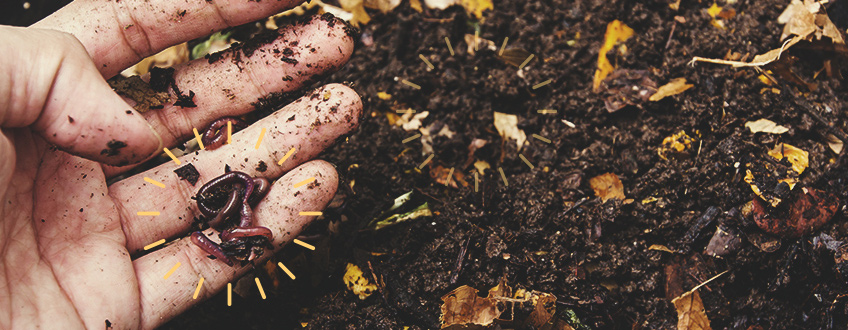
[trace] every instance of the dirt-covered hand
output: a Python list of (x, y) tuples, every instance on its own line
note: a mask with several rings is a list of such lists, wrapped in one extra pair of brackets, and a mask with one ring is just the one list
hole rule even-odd
[[(334, 195), (338, 178), (333, 166), (323, 161), (306, 162), (357, 126), (362, 104), (355, 92), (342, 85), (325, 85), (232, 136), (233, 142), (213, 151), (205, 150), (179, 158), (181, 165), (191, 164), (198, 170), (200, 183), (193, 185), (174, 174), (177, 164), (170, 162), (107, 186), (106, 178), (126, 170), (127, 166), (145, 160), (192, 137), (192, 128), (203, 129), (218, 117), (242, 115), (254, 109), (252, 103), (272, 92), (297, 90), (317, 76), (339, 69), (350, 56), (354, 44), (343, 23), (331, 17), (316, 17), (284, 28), (269, 37), (221, 53), (212, 60), (200, 59), (176, 67), (173, 78), (180, 90), (195, 92), (194, 109), (167, 104), (161, 109), (138, 113), (112, 90), (104, 80), (141, 59), (171, 45), (268, 16), (299, 4), (297, 0), (263, 1), (209, 0), (187, 1), (131, 0), (113, 1), (78, 0), (30, 28), (0, 27), (0, 39), (6, 50), (0, 60), (0, 148), (0, 329), (57, 329), (152, 329), (225, 287), (227, 283), (248, 271), (251, 265), (232, 267), (211, 259), (185, 236), (199, 210), (191, 199), (201, 184), (223, 173), (225, 165), (251, 175), (276, 180), (266, 198), (254, 208), (256, 224), (273, 230), (275, 251), (296, 236), (313, 217), (300, 216), (298, 212), (322, 210)], [(164, 238), (176, 241), (145, 255), (143, 246)], [(199, 278), (205, 279), (198, 299), (192, 299)], [(297, 151), (279, 166), (278, 161), (292, 148)], [(313, 183), (295, 188), (295, 183), (314, 177)], [(165, 280), (164, 275), (178, 263), (180, 267)], [(165, 185), (164, 189), (148, 182), (145, 177)], [(138, 212), (159, 212), (159, 216), (144, 216)], [(269, 250), (257, 263), (271, 255)]]

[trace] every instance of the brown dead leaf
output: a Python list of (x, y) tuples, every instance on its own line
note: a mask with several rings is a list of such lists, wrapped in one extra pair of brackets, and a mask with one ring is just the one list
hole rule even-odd
[(725, 29), (724, 20), (728, 20), (736, 16), (736, 11), (733, 9), (720, 7), (714, 2), (711, 7), (708, 8), (708, 14), (712, 17), (711, 24), (718, 28)]
[(675, 253), (674, 251), (667, 247), (663, 245), (656, 244), (652, 244), (648, 249), (649, 250), (661, 251), (671, 253)]
[(556, 297), (549, 293), (541, 292), (536, 295), (536, 300), (533, 302), (535, 306), (533, 310), (525, 322), (537, 329), (540, 329), (552, 319), (556, 310)]
[[(484, 298), (477, 295), (478, 290), (466, 285), (463, 285), (447, 294), (442, 297), (443, 303), (441, 307), (441, 327), (444, 328), (454, 325), (478, 325), (485, 326), (489, 325), (500, 316), (503, 311), (498, 306), (498, 302), (491, 297)], [(496, 287), (492, 289), (497, 292)], [(492, 295), (492, 291), (490, 291), (490, 296)]]
[(634, 30), (618, 20), (614, 20), (607, 25), (607, 28), (605, 33), (604, 42), (599, 51), (597, 65), (597, 69), (594, 75), (593, 82), (593, 90), (597, 92), (601, 83), (614, 69), (613, 65), (609, 61), (606, 54), (619, 42), (625, 41), (634, 34)]
[(781, 39), (782, 40), (792, 35), (801, 36), (807, 41), (820, 40), (824, 37), (828, 37), (833, 43), (844, 44), (844, 40), (840, 31), (830, 19), (822, 6), (818, 1), (810, 0), (793, 0), (782, 14), (778, 18), (778, 23), (787, 23), (784, 27)]
[(666, 97), (676, 95), (681, 93), (693, 87), (693, 84), (687, 84), (686, 78), (681, 77), (677, 78), (662, 86), (648, 99), (651, 101), (658, 101)]
[[(430, 177), (438, 183), (444, 185), (448, 180), (448, 176), (451, 170), (441, 165), (435, 166), (430, 166)], [(465, 180), (465, 176), (462, 171), (457, 171), (455, 170), (450, 180), (449, 186), (453, 188), (458, 188), (457, 182), (464, 187), (468, 187), (469, 183)]]
[(711, 330), (710, 324), (704, 308), (703, 303), (697, 290), (693, 290), (685, 293), (679, 297), (672, 300), (678, 314), (678, 321), (677, 330)]
[(623, 201), (625, 198), (623, 191), (623, 185), (618, 176), (613, 173), (606, 173), (590, 179), (589, 184), (594, 191), (596, 196), (600, 197), (604, 203), (610, 199), (616, 198)]

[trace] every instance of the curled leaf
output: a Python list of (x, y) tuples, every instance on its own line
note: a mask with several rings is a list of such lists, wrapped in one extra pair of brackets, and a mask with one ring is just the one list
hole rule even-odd
[(613, 65), (608, 61), (607, 54), (618, 42), (623, 42), (629, 38), (634, 34), (634, 30), (618, 20), (614, 20), (607, 25), (607, 28), (605, 33), (604, 42), (599, 51), (597, 65), (597, 69), (594, 75), (593, 82), (593, 90), (597, 92), (601, 83), (614, 69)]
[(357, 266), (351, 263), (348, 263), (343, 277), (343, 281), (348, 289), (356, 295), (362, 300), (363, 300), (370, 296), (377, 288), (376, 284), (369, 283), (368, 279), (364, 277), (361, 269)]

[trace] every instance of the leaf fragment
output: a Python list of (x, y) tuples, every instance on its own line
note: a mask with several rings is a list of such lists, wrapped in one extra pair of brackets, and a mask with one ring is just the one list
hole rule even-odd
[(777, 160), (782, 160), (785, 156), (792, 165), (792, 169), (798, 174), (802, 174), (809, 164), (809, 153), (801, 149), (785, 143), (780, 143), (767, 153)]
[(666, 97), (676, 95), (681, 93), (695, 86), (692, 84), (687, 84), (687, 78), (681, 77), (674, 79), (668, 83), (660, 87), (649, 99), (651, 101), (657, 101), (661, 100)]
[(617, 43), (625, 41), (634, 34), (634, 30), (618, 20), (614, 20), (607, 25), (607, 28), (605, 33), (604, 42), (599, 51), (597, 65), (597, 69), (594, 75), (593, 82), (593, 90), (597, 92), (601, 82), (615, 69), (607, 57), (607, 53), (614, 48)]
[(672, 300), (678, 315), (678, 319), (677, 330), (711, 330), (710, 323), (705, 311), (703, 303), (697, 290), (687, 292), (680, 296)]
[(526, 140), (526, 136), (525, 132), (517, 127), (518, 119), (516, 115), (507, 114), (498, 112), (494, 112), (494, 125), (499, 134), (504, 140), (511, 139), (516, 139), (517, 149), (521, 150)]
[(750, 129), (751, 133), (759, 133), (782, 134), (788, 132), (789, 128), (778, 124), (768, 119), (763, 118), (755, 121), (750, 121), (745, 123), (745, 127)]
[(369, 283), (368, 279), (364, 276), (362, 270), (357, 266), (351, 263), (348, 263), (343, 277), (343, 281), (348, 289), (356, 295), (362, 300), (368, 298), (373, 292), (377, 290), (377, 286), (373, 283)]
[(589, 184), (594, 191), (596, 196), (600, 197), (604, 203), (613, 198), (623, 201), (625, 198), (623, 191), (623, 185), (618, 176), (613, 173), (606, 173), (590, 179)]

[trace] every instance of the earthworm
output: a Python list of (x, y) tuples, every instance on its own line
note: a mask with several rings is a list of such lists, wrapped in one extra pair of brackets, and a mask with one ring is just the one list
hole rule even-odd
[(232, 122), (233, 132), (246, 128), (248, 124), (240, 119), (231, 117), (224, 117), (214, 121), (204, 133), (201, 140), (207, 150), (213, 150), (222, 146), (227, 139), (226, 127), (228, 122)]
[(224, 262), (229, 266), (233, 266), (233, 262), (224, 252), (219, 245), (211, 240), (204, 234), (198, 231), (196, 231), (191, 234), (191, 238), (192, 242), (203, 250), (207, 253)]
[[(245, 173), (237, 171), (230, 171), (204, 184), (198, 191), (196, 198), (199, 211), (206, 218), (213, 218), (207, 222), (211, 227), (218, 227), (226, 220), (238, 213), (239, 219), (235, 227), (224, 230), (220, 235), (222, 244), (215, 243), (199, 232), (192, 233), (192, 241), (206, 252), (232, 266), (232, 261), (226, 253), (238, 256), (240, 251), (234, 247), (241, 246), (247, 247), (253, 257), (254, 252), (252, 247), (262, 246), (261, 240), (249, 239), (255, 237), (263, 237), (269, 241), (273, 239), (273, 234), (269, 228), (253, 225), (253, 215), (252, 208), (270, 191), (270, 182), (264, 178), (255, 178)], [(214, 208), (208, 204), (214, 194), (219, 194), (226, 191), (228, 198), (222, 207)]]

